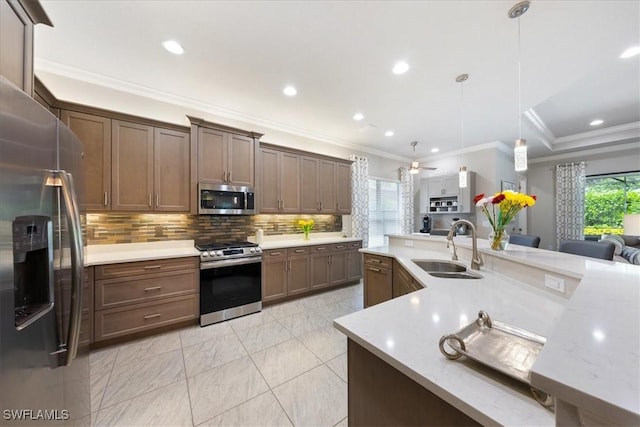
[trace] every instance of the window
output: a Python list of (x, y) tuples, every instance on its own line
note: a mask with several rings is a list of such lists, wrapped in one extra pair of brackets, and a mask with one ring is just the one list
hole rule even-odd
[(623, 234), (623, 215), (640, 213), (640, 171), (622, 173), (586, 176), (585, 205), (585, 227), (584, 232), (585, 236), (599, 236), (604, 233), (611, 234)]
[(400, 200), (400, 191), (398, 182), (375, 179), (369, 179), (369, 247), (384, 246), (388, 244), (385, 234), (391, 234), (398, 233), (400, 229), (400, 218), (399, 214)]

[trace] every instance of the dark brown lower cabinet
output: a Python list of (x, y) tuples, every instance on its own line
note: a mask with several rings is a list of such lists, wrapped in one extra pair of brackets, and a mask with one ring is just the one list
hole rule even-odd
[(400, 296), (422, 289), (423, 287), (418, 281), (413, 278), (410, 273), (395, 260), (393, 262), (393, 272), (392, 295), (393, 298)]
[(392, 287), (393, 273), (392, 268), (386, 268), (378, 266), (367, 265), (367, 256), (365, 256), (364, 275), (364, 307), (366, 308), (392, 299)]
[(350, 426), (476, 426), (480, 424), (358, 344), (348, 339), (348, 420)]

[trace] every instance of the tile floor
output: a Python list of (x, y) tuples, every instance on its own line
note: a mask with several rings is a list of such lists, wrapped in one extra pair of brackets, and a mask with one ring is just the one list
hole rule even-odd
[(332, 327), (332, 319), (363, 309), (362, 285), (359, 284), (264, 308), (262, 312), (202, 328), (195, 326), (91, 352), (91, 374), (92, 426), (347, 426), (347, 378), (346, 337)]

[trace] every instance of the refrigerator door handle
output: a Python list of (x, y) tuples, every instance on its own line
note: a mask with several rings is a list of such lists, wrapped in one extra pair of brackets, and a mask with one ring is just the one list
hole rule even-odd
[(71, 270), (72, 275), (70, 316), (66, 360), (66, 365), (69, 365), (76, 356), (78, 348), (82, 310), (83, 274), (84, 265), (83, 252), (82, 233), (79, 206), (74, 188), (73, 178), (72, 174), (62, 170), (56, 172), (60, 179), (62, 192), (67, 211), (67, 223), (70, 240)]

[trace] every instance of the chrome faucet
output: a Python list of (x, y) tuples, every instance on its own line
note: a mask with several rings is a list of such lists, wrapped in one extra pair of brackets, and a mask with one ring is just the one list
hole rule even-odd
[(472, 250), (471, 269), (478, 270), (480, 269), (480, 266), (485, 265), (481, 255), (477, 249), (477, 236), (476, 229), (473, 223), (469, 221), (464, 219), (460, 219), (452, 223), (450, 230), (447, 236), (447, 248), (449, 248), (450, 242), (453, 247), (453, 251), (452, 260), (457, 262), (458, 258), (455, 245), (453, 240), (454, 234), (457, 227), (461, 224), (466, 224), (470, 228), (472, 237)]

